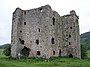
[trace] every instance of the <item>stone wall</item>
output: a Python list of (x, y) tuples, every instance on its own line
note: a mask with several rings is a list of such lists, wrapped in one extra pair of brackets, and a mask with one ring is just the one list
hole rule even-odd
[(29, 56), (36, 56), (46, 58), (48, 58), (52, 56), (69, 56), (69, 54), (71, 54), (75, 57), (80, 57), (80, 49), (79, 32), (79, 26), (76, 20), (78, 20), (78, 16), (75, 14), (72, 13), (76, 13), (74, 11), (70, 12), (71, 14), (63, 16), (61, 16), (55, 11), (53, 11), (49, 5), (44, 5), (46, 6), (41, 6), (41, 7), (29, 10), (21, 10), (20, 8), (16, 8), (16, 9), (13, 14), (12, 25), (12, 29), (11, 44), (12, 48), (11, 46), (11, 53), (12, 57), (16, 58), (19, 53), (22, 53), (22, 49), (25, 47), (26, 47), (30, 49)]

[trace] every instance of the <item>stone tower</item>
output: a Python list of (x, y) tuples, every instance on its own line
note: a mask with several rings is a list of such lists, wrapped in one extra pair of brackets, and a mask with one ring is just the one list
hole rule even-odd
[(80, 47), (79, 28), (78, 21), (79, 17), (78, 17), (73, 9), (70, 13), (70, 14), (62, 16), (61, 16), (55, 11), (53, 11), (49, 5), (44, 5), (46, 6), (41, 6), (41, 7), (29, 10), (23, 10), (19, 8), (15, 8), (17, 9), (13, 12), (12, 27), (11, 44), (11, 54), (13, 58), (17, 58), (19, 53), (22, 54), (24, 49), (27, 49), (28, 56), (30, 57), (34, 56), (46, 58), (50, 58), (52, 56), (63, 56), (76, 57), (80, 58), (81, 57), (80, 52)]

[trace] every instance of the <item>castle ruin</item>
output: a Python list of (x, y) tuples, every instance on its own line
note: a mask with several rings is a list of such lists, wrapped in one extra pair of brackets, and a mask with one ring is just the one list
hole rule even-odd
[(19, 8), (15, 8), (17, 9), (13, 12), (12, 27), (11, 42), (11, 55), (13, 58), (17, 58), (17, 56), (19, 53), (22, 54), (25, 48), (26, 50), (26, 54), (30, 57), (35, 56), (33, 57), (37, 57), (50, 58), (52, 56), (63, 56), (76, 57), (81, 58), (80, 43), (79, 26), (79, 20), (78, 22), (79, 17), (77, 16), (75, 11), (73, 10), (69, 12), (71, 13), (63, 16), (61, 16), (55, 11), (53, 11), (49, 5), (44, 5), (46, 6), (41, 6), (41, 7), (29, 10), (23, 10)]

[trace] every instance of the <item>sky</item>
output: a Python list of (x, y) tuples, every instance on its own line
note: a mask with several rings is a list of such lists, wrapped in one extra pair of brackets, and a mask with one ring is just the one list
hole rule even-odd
[(15, 10), (17, 7), (22, 8), (20, 9), (26, 10), (41, 7), (39, 6), (43, 6), (49, 4), (53, 10), (57, 11), (61, 16), (63, 15), (70, 14), (68, 13), (72, 10), (75, 10), (77, 14), (78, 16), (79, 14), (79, 22), (80, 30), (80, 34), (90, 31), (90, 23), (89, 25), (90, 21), (89, 23), (90, 19), (90, 0), (0, 0), (0, 45), (7, 44), (5, 43), (10, 43), (11, 41), (11, 33), (12, 19), (12, 14)]

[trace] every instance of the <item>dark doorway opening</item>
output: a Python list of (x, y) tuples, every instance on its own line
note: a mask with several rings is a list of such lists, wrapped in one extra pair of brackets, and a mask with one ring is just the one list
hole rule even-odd
[(30, 49), (24, 46), (25, 47), (21, 50), (21, 54), (24, 56), (28, 57), (30, 52)]
[(59, 56), (61, 56), (61, 49), (59, 49)]
[(70, 56), (68, 57), (73, 58), (73, 55), (71, 54), (68, 55)]

